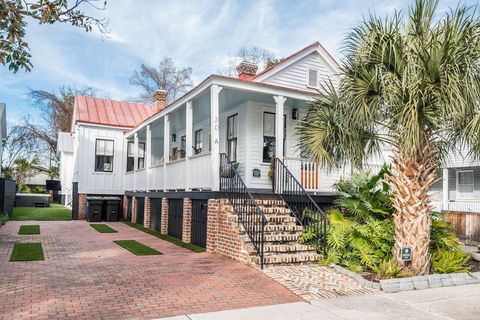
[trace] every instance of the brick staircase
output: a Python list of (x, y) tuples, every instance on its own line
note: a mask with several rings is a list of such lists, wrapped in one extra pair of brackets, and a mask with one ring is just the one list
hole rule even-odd
[[(303, 227), (297, 224), (295, 218), (291, 214), (290, 209), (286, 208), (285, 203), (281, 200), (255, 200), (262, 210), (268, 222), (265, 227), (264, 234), (264, 265), (270, 265), (293, 264), (299, 264), (316, 262), (318, 258), (317, 250), (314, 247), (298, 243), (298, 240), (303, 231)], [(249, 264), (257, 266), (260, 264), (260, 259), (250, 239), (243, 228), (240, 223), (239, 235), (244, 245), (244, 247), (248, 255)], [(238, 217), (231, 208), (229, 219), (233, 219), (234, 223), (238, 221)]]

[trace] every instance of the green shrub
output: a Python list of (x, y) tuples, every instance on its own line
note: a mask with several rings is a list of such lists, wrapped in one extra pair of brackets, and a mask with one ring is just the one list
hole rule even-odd
[[(354, 272), (373, 271), (380, 278), (399, 277), (404, 275), (393, 257), (393, 249), (395, 240), (393, 216), (392, 193), (387, 183), (386, 177), (390, 174), (389, 167), (384, 165), (378, 174), (371, 174), (371, 172), (364, 172), (352, 175), (351, 179), (339, 181), (336, 185), (339, 195), (334, 208), (327, 210), (329, 222), (327, 228), (327, 256), (319, 258), (319, 263), (325, 265), (332, 263), (341, 265)], [(430, 248), (433, 257), (432, 268), (433, 272), (460, 272), (468, 269), (466, 265), (469, 259), (460, 249), (460, 242), (449, 224), (441, 220), (439, 213), (431, 212), (432, 224)], [(300, 242), (313, 245), (317, 243), (317, 234), (307, 227), (300, 238)], [(310, 216), (311, 212), (303, 212)], [(314, 220), (319, 217), (310, 217)]]
[(436, 273), (449, 273), (468, 272), (471, 268), (467, 266), (467, 262), (470, 260), (471, 256), (458, 249), (453, 250), (443, 249), (435, 251), (432, 255), (432, 270)]
[(5, 214), (0, 214), (0, 224), (3, 225), (9, 220), (9, 216)]
[(406, 274), (402, 272), (401, 268), (398, 266), (397, 262), (394, 258), (390, 258), (392, 259), (382, 261), (378, 265), (373, 267), (372, 270), (376, 273), (378, 277), (383, 279), (386, 278), (396, 278), (404, 276)]

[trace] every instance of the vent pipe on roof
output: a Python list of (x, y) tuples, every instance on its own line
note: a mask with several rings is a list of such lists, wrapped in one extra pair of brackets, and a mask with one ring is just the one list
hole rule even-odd
[(167, 92), (164, 90), (160, 90), (159, 88), (153, 95), (153, 99), (155, 108), (159, 111), (163, 110), (166, 106), (166, 104)]
[(236, 68), (238, 74), (238, 78), (241, 80), (250, 80), (255, 76), (258, 69), (257, 65), (246, 61), (242, 61)]

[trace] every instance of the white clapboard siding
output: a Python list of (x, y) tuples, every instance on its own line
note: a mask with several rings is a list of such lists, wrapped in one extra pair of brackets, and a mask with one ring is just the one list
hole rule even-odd
[(275, 73), (271, 76), (263, 80), (262, 82), (281, 86), (305, 90), (309, 90), (313, 92), (317, 92), (314, 88), (307, 87), (307, 77), (309, 69), (314, 69), (318, 71), (318, 82), (324, 84), (330, 77), (335, 84), (337, 78), (334, 73), (334, 72), (317, 52), (313, 52), (295, 63)]

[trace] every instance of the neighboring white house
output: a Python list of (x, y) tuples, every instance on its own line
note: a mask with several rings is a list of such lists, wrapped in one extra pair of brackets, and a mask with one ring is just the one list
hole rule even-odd
[(51, 178), (49, 169), (39, 165), (33, 165), (30, 173), (25, 179), (25, 184), (30, 187), (41, 187), (46, 188), (46, 181), (49, 180), (54, 180), (59, 178), (57, 177), (52, 177)]

